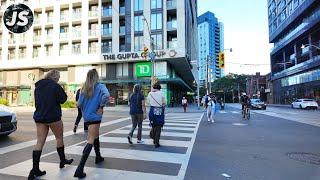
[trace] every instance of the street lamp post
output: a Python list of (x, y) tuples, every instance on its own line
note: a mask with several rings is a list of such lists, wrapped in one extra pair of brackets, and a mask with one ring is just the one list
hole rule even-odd
[(301, 49), (303, 49), (309, 46), (316, 48), (318, 50), (320, 50), (320, 47), (317, 46), (312, 44), (302, 44)]

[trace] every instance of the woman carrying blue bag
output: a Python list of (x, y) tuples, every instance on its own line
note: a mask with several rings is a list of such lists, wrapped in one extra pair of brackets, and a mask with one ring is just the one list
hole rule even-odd
[(159, 143), (161, 132), (161, 130), (165, 122), (165, 114), (164, 116), (165, 109), (165, 105), (166, 105), (164, 96), (160, 90), (161, 88), (160, 84), (154, 84), (152, 88), (152, 90), (148, 95), (147, 99), (149, 106), (150, 104), (149, 118), (152, 128), (150, 132), (150, 136), (153, 140), (153, 142), (156, 148), (160, 147), (160, 143)]

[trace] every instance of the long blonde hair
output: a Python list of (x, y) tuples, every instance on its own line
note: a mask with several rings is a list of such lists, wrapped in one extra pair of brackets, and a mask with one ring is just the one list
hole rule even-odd
[(83, 92), (86, 98), (91, 98), (93, 94), (94, 87), (98, 82), (99, 78), (98, 73), (96, 70), (97, 69), (92, 69), (88, 71), (85, 83), (84, 84), (81, 91), (82, 91), (82, 94)]

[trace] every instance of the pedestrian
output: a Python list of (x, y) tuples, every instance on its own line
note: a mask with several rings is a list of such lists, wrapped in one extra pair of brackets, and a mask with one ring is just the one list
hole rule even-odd
[(138, 126), (137, 143), (143, 143), (143, 140), (141, 140), (142, 132), (142, 123), (145, 118), (146, 120), (146, 109), (144, 97), (141, 90), (141, 85), (137, 84), (134, 87), (133, 94), (131, 95), (129, 100), (130, 104), (130, 113), (132, 121), (132, 128), (129, 134), (128, 135), (128, 141), (131, 145), (132, 143), (132, 139), (133, 133), (137, 126)]
[(184, 96), (182, 100), (182, 104), (183, 108), (185, 114), (186, 113), (187, 105), (188, 107), (188, 102), (186, 98)]
[(174, 101), (175, 103), (173, 95), (170, 100), (171, 106), (172, 107), (174, 107)]
[(216, 112), (216, 100), (214, 95), (212, 94), (210, 94), (209, 97), (209, 101), (207, 105), (208, 105), (207, 108), (207, 116), (208, 122), (212, 122), (212, 123), (216, 122), (214, 120), (214, 116)]
[(209, 99), (208, 95), (205, 95), (205, 109), (207, 109), (209, 101)]
[[(76, 108), (78, 109), (78, 113), (74, 126), (73, 132), (76, 133), (78, 125), (82, 117), (82, 113), (81, 108)], [(81, 88), (79, 88), (76, 93), (76, 102), (78, 102), (80, 94)], [(84, 122), (84, 131), (88, 131), (88, 128), (85, 124)]]
[(96, 154), (95, 163), (98, 164), (104, 161), (104, 159), (101, 155), (100, 151), (99, 132), (100, 125), (102, 118), (103, 113), (103, 109), (107, 102), (110, 95), (108, 90), (104, 84), (98, 83), (99, 77), (97, 71), (93, 69), (88, 71), (85, 83), (81, 91), (77, 105), (82, 110), (83, 118), (85, 123), (88, 127), (88, 132), (87, 143), (84, 148), (82, 157), (80, 162), (75, 172), (74, 177), (82, 178), (86, 177), (86, 173), (84, 173), (84, 166), (93, 146)]
[(150, 136), (153, 140), (153, 142), (156, 148), (160, 147), (160, 143), (159, 142), (161, 134), (161, 129), (163, 126), (165, 122), (165, 114), (164, 116), (165, 109), (165, 105), (166, 105), (164, 96), (160, 90), (161, 88), (160, 84), (156, 83), (157, 84), (154, 84), (151, 91), (148, 95), (147, 99), (149, 106), (150, 104), (149, 117), (150, 123), (152, 128), (150, 132)]
[(34, 94), (35, 102), (35, 107), (36, 109), (34, 113), (33, 118), (36, 124), (37, 142), (32, 153), (33, 165), (32, 169), (28, 175), (28, 179), (35, 179), (39, 176), (42, 176), (46, 174), (46, 171), (41, 171), (39, 167), (40, 158), (42, 151), (44, 145), (50, 128), (54, 135), (56, 139), (57, 147), (57, 151), (60, 158), (60, 168), (62, 168), (67, 164), (71, 164), (73, 161), (73, 159), (66, 159), (64, 151), (63, 130), (63, 123), (61, 119), (62, 113), (60, 104), (62, 104), (67, 100), (67, 96), (64, 90), (58, 83), (60, 76), (60, 72), (56, 70), (51, 70), (46, 74), (44, 78), (35, 83), (35, 90)]

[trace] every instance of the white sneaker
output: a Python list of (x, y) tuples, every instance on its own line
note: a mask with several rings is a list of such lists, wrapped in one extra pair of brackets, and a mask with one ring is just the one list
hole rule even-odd
[(211, 122), (214, 123), (216, 121), (212, 120)]
[(143, 144), (145, 142), (142, 140), (137, 140), (138, 145), (139, 144)]

